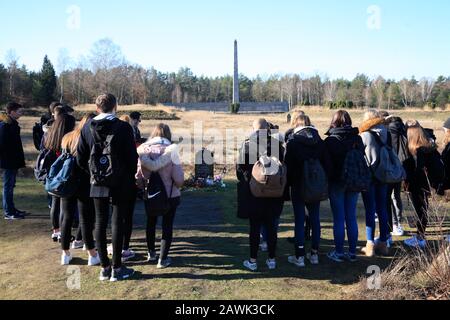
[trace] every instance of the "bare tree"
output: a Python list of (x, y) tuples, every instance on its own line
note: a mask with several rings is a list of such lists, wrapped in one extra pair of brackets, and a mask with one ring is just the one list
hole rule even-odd
[(422, 78), (419, 83), (421, 99), (424, 104), (429, 101), (432, 92), (435, 84), (435, 80), (431, 78)]
[(9, 94), (12, 98), (13, 97), (15, 93), (15, 78), (18, 68), (19, 57), (14, 49), (9, 49), (6, 54), (5, 56), (5, 60), (7, 65), (9, 76)]
[(327, 79), (326, 78), (324, 85), (324, 89), (325, 101), (329, 102), (333, 102), (336, 100), (337, 86), (337, 82), (333, 80)]

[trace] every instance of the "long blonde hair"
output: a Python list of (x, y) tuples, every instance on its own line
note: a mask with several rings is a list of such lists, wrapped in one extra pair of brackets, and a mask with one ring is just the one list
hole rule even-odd
[(64, 150), (74, 156), (78, 155), (77, 154), (77, 149), (80, 136), (83, 128), (87, 122), (89, 120), (94, 118), (95, 114), (91, 113), (86, 115), (85, 115), (79, 123), (77, 127), (71, 132), (65, 135), (62, 140), (61, 145), (61, 149)]
[(298, 126), (294, 123), (297, 122), (294, 120), (298, 119), (299, 116), (303, 116), (306, 115), (304, 111), (299, 109), (294, 109), (294, 110), (291, 115), (291, 122), (290, 124), (292, 129), (294, 129)]
[(414, 120), (410, 120), (406, 122), (407, 128), (408, 147), (409, 151), (413, 156), (417, 156), (417, 150), (422, 147), (426, 147), (428, 148), (433, 146), (425, 131), (418, 121)]

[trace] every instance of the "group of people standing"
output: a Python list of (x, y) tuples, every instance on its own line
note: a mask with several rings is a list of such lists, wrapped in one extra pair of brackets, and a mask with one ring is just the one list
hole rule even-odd
[[(288, 262), (304, 268), (307, 258), (313, 266), (319, 263), (319, 250), (321, 234), (320, 211), (321, 202), (329, 198), (334, 223), (333, 230), (335, 248), (326, 255), (331, 260), (340, 263), (347, 261), (353, 262), (357, 260), (358, 227), (357, 218), (357, 204), (360, 193), (364, 202), (366, 222), (366, 244), (361, 251), (365, 256), (388, 255), (393, 242), (392, 236), (403, 236), (403, 208), (401, 195), (402, 187), (407, 191), (417, 215), (417, 235), (405, 241), (406, 246), (422, 248), (426, 246), (426, 232), (430, 196), (433, 188), (441, 194), (450, 188), (450, 119), (444, 123), (445, 139), (445, 149), (442, 155), (438, 152), (437, 142), (432, 130), (424, 128), (415, 120), (404, 123), (402, 119), (376, 110), (367, 110), (360, 126), (354, 127), (350, 114), (342, 109), (335, 113), (323, 140), (307, 115), (299, 110), (292, 113), (291, 127), (285, 135), (284, 142), (279, 137), (279, 133), (271, 131), (272, 124), (261, 118), (253, 123), (254, 132), (240, 149), (240, 161), (237, 166), (238, 188), (238, 216), (250, 220), (250, 259), (244, 261), (244, 266), (253, 271), (258, 270), (257, 259), (259, 248), (268, 248), (268, 258), (266, 262), (269, 269), (276, 269), (277, 232), (284, 201), (292, 201), (295, 218), (294, 254), (288, 258)], [(276, 158), (281, 164), (279, 174), (283, 177), (283, 169), (287, 171), (285, 189), (282, 195), (263, 197), (253, 192), (254, 176), (260, 162), (264, 162), (261, 157)], [(305, 223), (307, 219), (312, 232), (310, 253), (305, 251)], [(379, 225), (379, 238), (375, 234), (377, 220)], [(397, 171), (395, 179), (384, 179), (395, 174), (389, 171)], [(317, 197), (312, 196), (311, 191), (314, 186)], [(257, 148), (251, 146), (254, 141), (259, 142)], [(344, 248), (347, 233), (348, 249)], [(264, 237), (259, 236), (264, 229)]]
[[(403, 209), (401, 195), (403, 185), (408, 193), (417, 214), (417, 235), (405, 241), (406, 246), (425, 248), (429, 198), (433, 188), (441, 194), (450, 187), (450, 119), (445, 122), (445, 151), (439, 155), (436, 139), (432, 131), (424, 128), (416, 121), (407, 121), (376, 110), (368, 110), (360, 127), (354, 127), (350, 114), (344, 110), (336, 111), (323, 140), (309, 117), (301, 110), (292, 113), (291, 128), (282, 138), (275, 126), (263, 119), (256, 120), (253, 125), (254, 131), (240, 149), (237, 167), (238, 189), (237, 200), (239, 218), (249, 219), (250, 258), (243, 265), (253, 271), (258, 270), (257, 259), (260, 248), (267, 249), (269, 257), (266, 262), (269, 269), (276, 269), (277, 233), (285, 201), (292, 201), (295, 218), (294, 254), (288, 258), (288, 262), (304, 268), (307, 260), (314, 265), (318, 265), (321, 234), (321, 202), (329, 199), (334, 222), (333, 231), (335, 248), (326, 255), (335, 262), (356, 261), (358, 240), (357, 205), (360, 193), (364, 202), (366, 222), (366, 244), (362, 251), (366, 256), (388, 255), (393, 236), (403, 236)], [(146, 236), (148, 251), (148, 262), (157, 262), (157, 269), (171, 266), (169, 253), (173, 237), (173, 223), (180, 200), (184, 176), (177, 145), (173, 143), (170, 128), (164, 124), (156, 125), (149, 140), (142, 139), (139, 129), (140, 114), (136, 113), (118, 118), (116, 98), (110, 94), (103, 94), (96, 99), (97, 114), (86, 114), (78, 124), (70, 107), (57, 103), (51, 104), (49, 116), (43, 117), (33, 130), (33, 138), (39, 153), (35, 169), (36, 177), (47, 186), (52, 227), (52, 239), (61, 243), (61, 265), (69, 265), (72, 259), (71, 249), (83, 249), (88, 252), (88, 266), (101, 265), (100, 280), (113, 282), (130, 278), (135, 272), (122, 264), (136, 255), (130, 247), (136, 198), (139, 192), (144, 199), (147, 216)], [(26, 213), (16, 208), (12, 199), (18, 169), (26, 166), (18, 122), (22, 114), (22, 105), (10, 102), (0, 120), (0, 166), (3, 171), (3, 206), (5, 219), (12, 220), (23, 219)], [(162, 215), (162, 235), (159, 257), (155, 245), (156, 224)], [(312, 232), (310, 252), (305, 247), (305, 221)], [(401, 171), (393, 184), (380, 176), (391, 174), (390, 169)], [(112, 245), (107, 246), (107, 229), (111, 219)], [(76, 236), (71, 235), (76, 220), (79, 224)], [(375, 238), (376, 220), (379, 224), (379, 237)], [(52, 180), (56, 171), (60, 180)], [(349, 246), (345, 250), (346, 234)]]
[[(134, 274), (134, 270), (123, 265), (124, 262), (134, 257), (135, 253), (129, 248), (133, 227), (133, 217), (138, 189), (145, 189), (155, 179), (151, 173), (158, 172), (158, 178), (167, 197), (167, 206), (162, 217), (163, 230), (159, 257), (157, 253), (155, 232), (159, 216), (148, 213), (147, 228), (148, 262), (157, 263), (157, 268), (165, 268), (171, 265), (169, 254), (173, 236), (173, 223), (177, 208), (180, 203), (180, 189), (184, 182), (184, 173), (179, 159), (177, 146), (172, 144), (170, 127), (162, 123), (155, 127), (149, 140), (143, 140), (139, 132), (140, 114), (133, 113), (122, 120), (117, 117), (117, 100), (112, 94), (103, 94), (96, 99), (97, 114), (86, 114), (77, 124), (73, 114), (73, 108), (54, 102), (50, 107), (50, 116), (43, 117), (33, 130), (36, 145), (40, 149), (35, 169), (35, 176), (45, 183), (45, 187), (49, 194), (49, 203), (52, 226), (52, 239), (61, 243), (61, 265), (69, 265), (73, 258), (71, 249), (85, 249), (88, 254), (88, 266), (101, 265), (100, 280), (113, 282), (127, 279)], [(5, 219), (15, 220), (25, 218), (14, 206), (12, 199), (15, 175), (18, 169), (25, 166), (19, 128), (17, 121), (21, 114), (22, 106), (14, 103), (7, 105), (6, 119), (0, 123), (1, 153), (1, 165), (4, 170), (4, 198)], [(107, 229), (111, 219), (112, 245), (107, 247)], [(70, 168), (69, 178), (62, 183), (51, 174), (57, 173), (60, 180)], [(76, 237), (71, 235), (75, 220), (80, 221)], [(53, 190), (55, 184), (60, 187)], [(20, 157), (12, 152), (20, 153)], [(112, 262), (108, 257), (112, 254)], [(57, 162), (63, 165), (58, 167)]]

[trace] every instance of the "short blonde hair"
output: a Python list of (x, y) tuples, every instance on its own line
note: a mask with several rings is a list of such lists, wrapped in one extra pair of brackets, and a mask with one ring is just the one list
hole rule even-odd
[(381, 118), (380, 113), (375, 109), (370, 109), (365, 112), (363, 117), (363, 121), (366, 121), (374, 119)]
[(300, 116), (304, 116), (306, 115), (304, 111), (299, 109), (294, 109), (294, 110), (291, 115), (291, 127), (293, 128), (297, 127), (296, 126), (294, 122), (294, 119), (296, 119)]
[(292, 122), (291, 123), (293, 128), (311, 126), (311, 122), (309, 116), (303, 114), (297, 114), (296, 116), (292, 118)]

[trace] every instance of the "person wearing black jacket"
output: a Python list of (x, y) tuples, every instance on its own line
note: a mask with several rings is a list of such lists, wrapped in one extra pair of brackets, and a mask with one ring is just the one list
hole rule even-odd
[(404, 241), (407, 246), (425, 248), (426, 244), (425, 234), (428, 222), (429, 198), (431, 194), (431, 189), (433, 188), (438, 190), (444, 181), (445, 172), (442, 160), (435, 143), (417, 121), (410, 121), (407, 123), (408, 147), (411, 157), (404, 162), (404, 167), (407, 175), (406, 184), (406, 188), (409, 193), (411, 200), (417, 216), (417, 235)]
[[(124, 218), (127, 212), (129, 197), (133, 196), (132, 190), (135, 190), (135, 174), (137, 170), (138, 155), (136, 149), (132, 128), (128, 123), (121, 121), (116, 117), (117, 99), (111, 94), (103, 94), (97, 98), (96, 103), (98, 116), (86, 123), (82, 130), (77, 150), (77, 162), (80, 168), (91, 174), (90, 198), (94, 198), (96, 217), (96, 225), (95, 236), (100, 257), (102, 269), (100, 275), (100, 281), (109, 280), (113, 282), (127, 279), (133, 275), (135, 271), (122, 265), (121, 257), (123, 244)], [(112, 135), (111, 148), (113, 155), (118, 162), (117, 171), (113, 173), (120, 184), (115, 187), (98, 186), (93, 179), (89, 166), (91, 151), (95, 145), (94, 133), (103, 140)], [(112, 232), (113, 254), (112, 266), (108, 257), (106, 231), (108, 224), (110, 209), (110, 200), (112, 204)]]
[(3, 202), (4, 218), (7, 220), (15, 220), (24, 218), (25, 212), (19, 210), (15, 207), (14, 200), (14, 191), (18, 169), (25, 167), (25, 158), (20, 134), (21, 130), (17, 120), (22, 116), (22, 105), (14, 102), (9, 102), (6, 107), (6, 114), (1, 116), (0, 123), (0, 168), (4, 170), (3, 177)]
[[(388, 186), (388, 221), (389, 229), (393, 236), (403, 236), (404, 232), (402, 227), (403, 219), (403, 205), (401, 195), (402, 182)], [(387, 127), (390, 134), (391, 144), (393, 150), (398, 156), (402, 163), (410, 157), (407, 146), (407, 135), (406, 128), (403, 121), (400, 117), (389, 116), (385, 118)]]
[(240, 149), (238, 162), (236, 170), (238, 181), (237, 191), (238, 213), (239, 218), (250, 220), (250, 259), (243, 262), (244, 266), (253, 271), (257, 271), (257, 260), (260, 237), (261, 226), (264, 225), (267, 231), (267, 237), (269, 258), (266, 263), (270, 269), (276, 269), (276, 248), (277, 242), (276, 221), (282, 213), (284, 201), (283, 197), (279, 198), (255, 198), (250, 191), (250, 182), (254, 165), (262, 155), (273, 156), (284, 162), (284, 150), (283, 143), (271, 135), (267, 121), (263, 118), (255, 121), (253, 125), (254, 131), (250, 137), (245, 141)]
[[(347, 190), (343, 178), (344, 165), (346, 157), (350, 150), (357, 149), (363, 154), (365, 149), (361, 138), (359, 135), (359, 129), (352, 127), (352, 119), (346, 110), (339, 110), (333, 117), (325, 142), (330, 158), (333, 159), (333, 172), (330, 177), (329, 182), (329, 193), (331, 209), (333, 214), (334, 225), (333, 225), (335, 249), (326, 256), (336, 262), (343, 262), (344, 260), (356, 261), (356, 252), (358, 240), (358, 228), (356, 212), (359, 193)], [(344, 252), (345, 231), (347, 231), (348, 244), (349, 249), (348, 253)]]
[(295, 220), (295, 256), (289, 257), (288, 261), (296, 266), (301, 267), (305, 267), (305, 217), (306, 213), (305, 206), (308, 210), (312, 229), (312, 239), (311, 254), (309, 257), (310, 262), (315, 265), (319, 263), (319, 259), (318, 255), (320, 239), (320, 201), (312, 203), (306, 203), (302, 196), (301, 188), (304, 180), (304, 164), (306, 160), (313, 159), (318, 159), (327, 175), (332, 172), (332, 164), (324, 143), (317, 131), (311, 124), (309, 117), (305, 115), (298, 115), (292, 119), (295, 127), (292, 134), (287, 142), (285, 160), (288, 172), (288, 185), (291, 189), (291, 197), (294, 210)]

